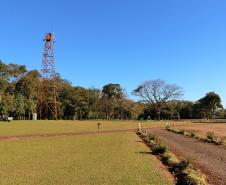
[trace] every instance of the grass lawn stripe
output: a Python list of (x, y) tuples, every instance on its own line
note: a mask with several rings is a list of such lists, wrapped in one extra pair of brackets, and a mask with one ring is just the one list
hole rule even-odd
[(7, 141), (0, 143), (0, 184), (5, 185), (17, 184), (20, 185), (26, 185), (30, 184), (35, 185), (59, 185), (113, 185), (162, 185), (173, 184), (172, 179), (168, 176), (168, 172), (160, 167), (160, 162), (154, 157), (150, 155), (146, 155), (145, 152), (149, 152), (149, 149), (142, 143), (138, 142), (139, 138), (133, 133), (115, 133), (113, 134), (96, 136), (92, 135), (84, 137), (79, 136), (30, 140), (20, 141)]

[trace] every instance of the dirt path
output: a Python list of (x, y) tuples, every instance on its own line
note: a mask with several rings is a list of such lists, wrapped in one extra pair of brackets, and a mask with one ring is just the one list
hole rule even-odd
[(0, 141), (9, 140), (23, 140), (37, 138), (45, 138), (52, 137), (67, 136), (71, 136), (88, 135), (92, 135), (109, 134), (114, 133), (131, 132), (135, 132), (135, 129), (125, 129), (123, 130), (114, 130), (102, 131), (98, 131), (80, 132), (62, 133), (52, 133), (40, 134), (36, 134), (18, 135), (4, 136), (0, 136)]
[(219, 146), (194, 140), (195, 139), (189, 138), (184, 136), (169, 132), (164, 129), (150, 129), (150, 131), (157, 135), (159, 138), (161, 140), (168, 145), (173, 152), (178, 155), (187, 159), (191, 160), (191, 161), (194, 165), (195, 166), (200, 169), (206, 174), (209, 179), (210, 183), (214, 185), (226, 185), (226, 147), (224, 146)]

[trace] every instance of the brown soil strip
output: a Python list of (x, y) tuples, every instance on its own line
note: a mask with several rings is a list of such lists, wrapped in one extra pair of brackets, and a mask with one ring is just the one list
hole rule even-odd
[(99, 131), (81, 132), (63, 133), (55, 133), (37, 134), (20, 135), (4, 136), (0, 136), (0, 141), (9, 140), (23, 140), (37, 138), (47, 138), (51, 137), (68, 136), (73, 136), (90, 135), (99, 135), (106, 134), (117, 133), (130, 132), (134, 132), (137, 130), (133, 129), (128, 129), (124, 130), (117, 130)]
[(224, 146), (217, 146), (212, 144), (200, 142), (188, 137), (176, 134), (169, 132), (164, 129), (150, 129), (150, 131), (157, 135), (159, 139), (169, 146), (171, 151), (177, 155), (190, 160), (194, 166), (201, 170), (202, 172), (206, 174), (209, 180), (210, 184), (217, 185), (226, 185), (226, 147)]

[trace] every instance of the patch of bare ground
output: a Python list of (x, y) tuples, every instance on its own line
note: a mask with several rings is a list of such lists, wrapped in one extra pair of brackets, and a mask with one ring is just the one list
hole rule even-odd
[(206, 136), (207, 132), (214, 132), (217, 136), (222, 138), (226, 137), (226, 123), (204, 123), (202, 124), (194, 124), (187, 126), (189, 125), (184, 125), (176, 126), (176, 128), (180, 128), (185, 130), (193, 132), (201, 136), (207, 137)]
[(122, 130), (117, 130), (99, 131), (81, 132), (62, 133), (56, 133), (38, 134), (34, 134), (20, 135), (4, 136), (0, 136), (0, 141), (11, 140), (26, 140), (38, 138), (47, 138), (52, 137), (69, 136), (74, 136), (91, 135), (106, 134), (117, 133), (130, 132), (134, 132), (137, 130), (135, 129), (126, 129)]

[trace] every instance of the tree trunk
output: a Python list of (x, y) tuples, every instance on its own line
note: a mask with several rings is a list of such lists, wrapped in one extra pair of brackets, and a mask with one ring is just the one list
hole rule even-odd
[(213, 107), (212, 112), (212, 119), (215, 119), (215, 109)]
[(76, 120), (76, 109), (74, 113), (73, 119)]
[(157, 111), (157, 118), (159, 122), (161, 119), (161, 110), (158, 106), (156, 113)]

